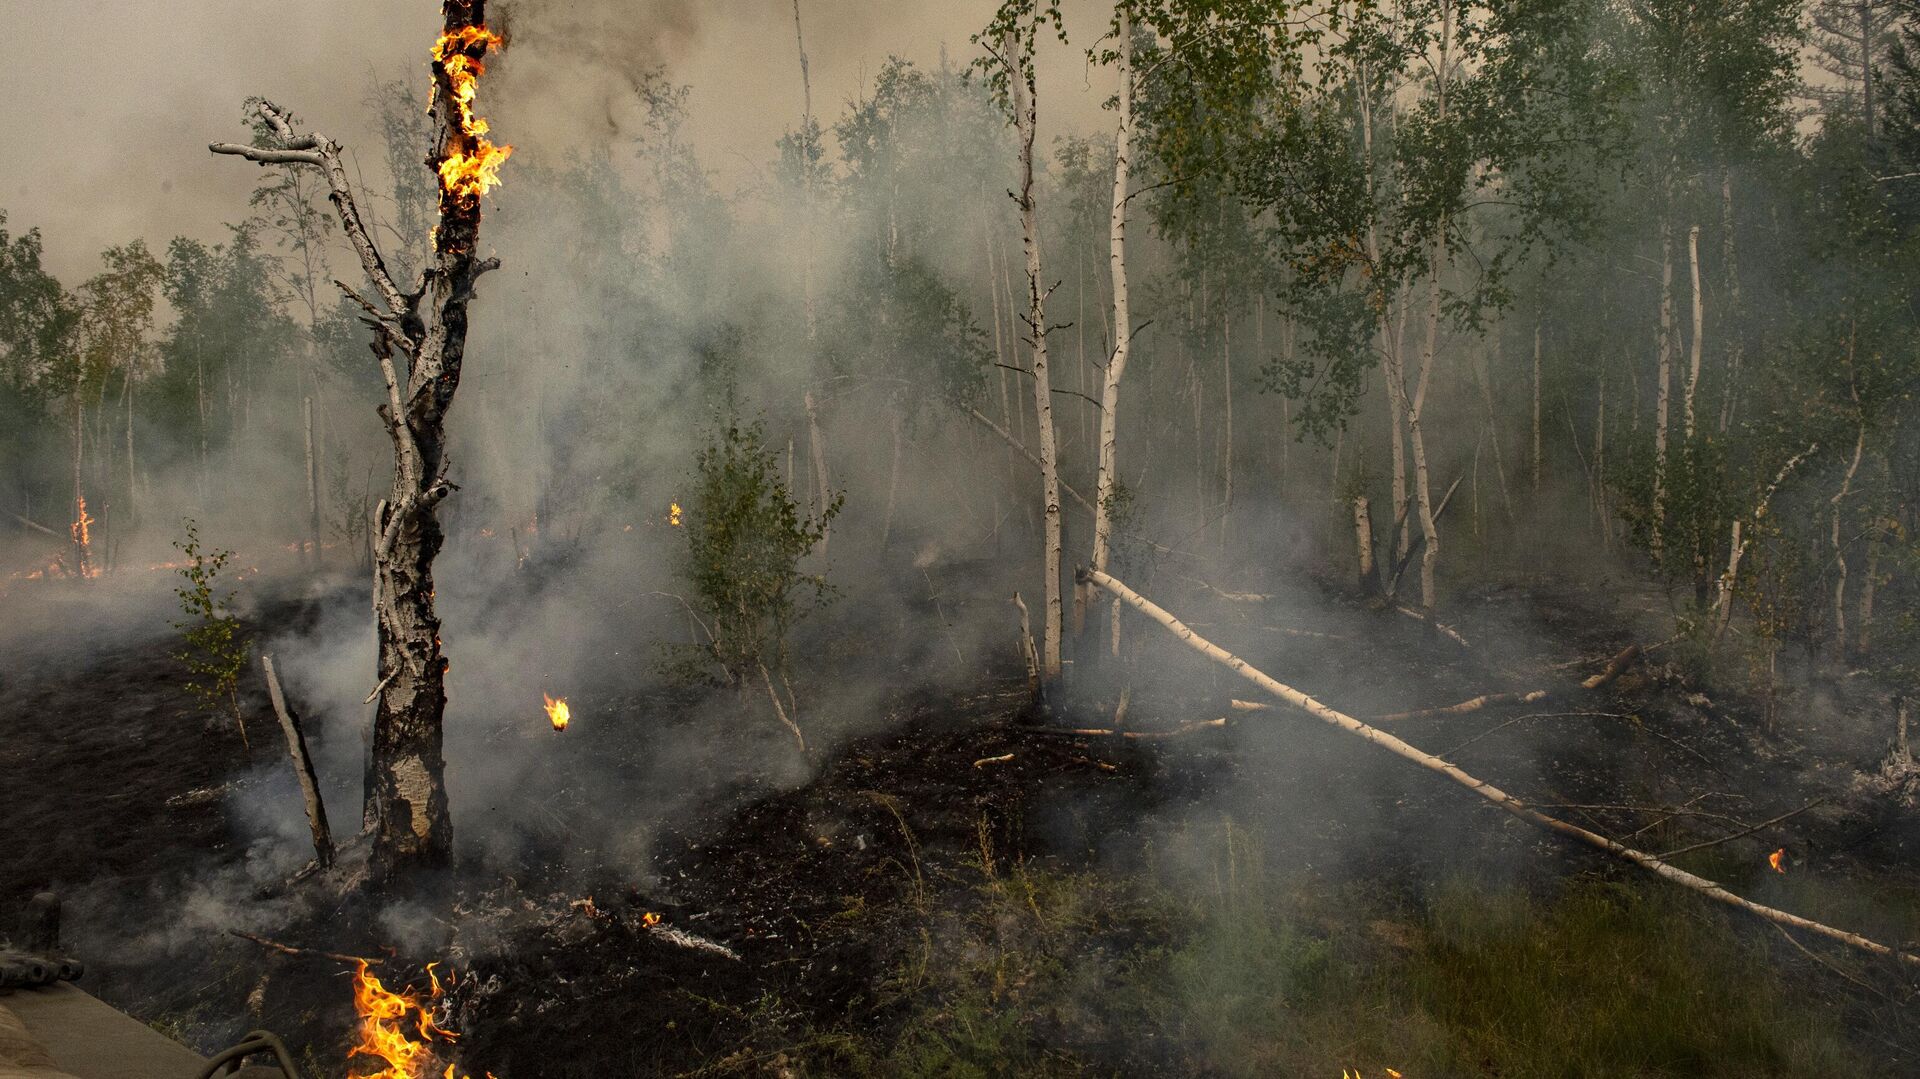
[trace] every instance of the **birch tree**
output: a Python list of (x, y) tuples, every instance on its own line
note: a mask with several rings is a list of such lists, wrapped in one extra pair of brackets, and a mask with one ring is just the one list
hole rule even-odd
[(441, 35), (431, 49), (433, 139), (426, 162), (438, 178), (438, 210), (431, 259), (413, 290), (401, 290), (365, 223), (337, 143), (316, 131), (297, 133), (286, 110), (261, 99), (252, 104), (269, 131), (252, 145), (212, 143), (213, 153), (239, 156), (263, 166), (319, 169), (338, 217), (371, 287), (372, 296), (341, 286), (365, 311), (387, 397), (378, 409), (394, 449), (394, 480), (373, 521), (374, 609), (379, 647), (368, 813), (376, 866), (388, 871), (447, 863), (452, 855), (452, 830), (444, 773), (443, 742), (446, 668), (434, 598), (433, 564), (444, 542), (437, 508), (456, 488), (449, 478), (446, 419), (461, 377), (474, 282), (499, 261), (477, 255), (481, 197), (494, 183), (511, 148), (491, 143), (486, 122), (473, 112), (474, 93), (488, 54), (502, 42), (485, 24), (485, 0), (443, 0)]
[(1041, 25), (1050, 21), (1064, 42), (1059, 11), (1040, 9), (1034, 0), (1007, 0), (977, 39), (989, 53), (981, 62), (992, 86), (1010, 113), (1018, 141), (1017, 187), (1013, 195), (1021, 220), (1027, 287), (1026, 311), (1022, 318), (1028, 329), (1031, 361), (1026, 372), (1032, 381), (1037, 430), (1035, 445), (1041, 472), (1043, 517), (1043, 572), (1044, 578), (1042, 676), (1045, 682), (1058, 681), (1062, 668), (1063, 601), (1061, 580), (1063, 533), (1056, 433), (1052, 415), (1052, 384), (1048, 357), (1046, 299), (1052, 288), (1045, 284), (1035, 188), (1034, 151), (1038, 112), (1033, 60)]

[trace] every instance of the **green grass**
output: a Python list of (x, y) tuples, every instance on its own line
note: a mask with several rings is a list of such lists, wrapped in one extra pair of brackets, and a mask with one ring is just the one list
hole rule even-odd
[(1651, 882), (1572, 881), (1549, 900), (1455, 882), (1413, 908), (1353, 889), (1268, 879), (1254, 860), (1235, 855), (1180, 890), (1090, 874), (1063, 874), (1022, 866), (983, 876), (969, 911), (933, 916), (926, 935), (932, 955), (917, 955), (899, 978), (903, 1015), (890, 1034), (865, 1034), (862, 1051), (838, 1059), (860, 1058), (866, 1074), (958, 1078), (1006, 1075), (1339, 1076), (1343, 1067), (1375, 1079), (1391, 1066), (1410, 1079), (1442, 1077), (1779, 1077), (1882, 1073), (1849, 1042), (1837, 1008), (1768, 955), (1766, 938), (1693, 897)]

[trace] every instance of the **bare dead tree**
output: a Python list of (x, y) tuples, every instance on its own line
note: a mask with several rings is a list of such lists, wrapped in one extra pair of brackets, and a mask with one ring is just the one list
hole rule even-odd
[(296, 133), (289, 112), (263, 99), (253, 104), (273, 134), (259, 145), (215, 143), (209, 149), (267, 166), (314, 167), (326, 177), (331, 201), (375, 295), (369, 297), (340, 282), (335, 283), (362, 308), (375, 336), (371, 347), (384, 379), (386, 399), (378, 409), (394, 449), (393, 489), (375, 512), (373, 605), (378, 636), (378, 695), (368, 779), (368, 813), (375, 863), (384, 870), (446, 863), (453, 849), (442, 753), (446, 666), (434, 602), (433, 562), (445, 540), (435, 514), (440, 503), (457, 488), (448, 478), (445, 419), (460, 381), (474, 282), (499, 262), (476, 256), (481, 198), (511, 149), (488, 141), (486, 123), (471, 111), (474, 92), (486, 53), (502, 43), (485, 25), (485, 0), (442, 0), (443, 30), (431, 53), (433, 142), (426, 163), (438, 175), (438, 218), (431, 261), (412, 292), (397, 286), (365, 223), (343, 165), (340, 145), (318, 132)]

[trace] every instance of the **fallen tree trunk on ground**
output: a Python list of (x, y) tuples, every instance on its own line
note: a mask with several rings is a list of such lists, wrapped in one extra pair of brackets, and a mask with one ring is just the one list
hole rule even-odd
[(1085, 578), (1159, 624), (1197, 652), (1225, 666), (1286, 703), (1330, 725), (1346, 731), (1455, 782), (1516, 817), (1627, 860), (1660, 877), (1777, 924), (1809, 931), (1876, 955), (1895, 958), (1920, 968), (1920, 956), (1901, 952), (1867, 938), (1748, 900), (1711, 881), (1671, 865), (1658, 857), (1624, 845), (1599, 834), (1539, 812), (1521, 800), (1396, 737), (1331, 708), (1308, 695), (1278, 681), (1203, 638), (1167, 612), (1106, 573), (1085, 570)]

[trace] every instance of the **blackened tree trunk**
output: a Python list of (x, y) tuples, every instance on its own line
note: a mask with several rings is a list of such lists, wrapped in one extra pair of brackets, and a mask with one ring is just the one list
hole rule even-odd
[(317, 133), (296, 136), (286, 112), (263, 100), (255, 107), (279, 138), (272, 146), (213, 145), (214, 152), (240, 155), (263, 165), (310, 165), (321, 169), (329, 181), (331, 201), (377, 295), (368, 298), (341, 286), (365, 310), (387, 395), (379, 410), (394, 448), (394, 484), (376, 512), (373, 531), (374, 605), (378, 642), (378, 702), (372, 739), (367, 811), (376, 866), (386, 871), (445, 864), (452, 855), (452, 836), (442, 753), (446, 671), (434, 598), (433, 563), (444, 541), (436, 507), (456, 488), (448, 479), (446, 420), (461, 374), (475, 280), (498, 262), (476, 257), (481, 195), (493, 184), (510, 148), (492, 145), (472, 110), (473, 93), (487, 54), (501, 39), (484, 27), (485, 0), (443, 0), (443, 32), (432, 51), (434, 141), (427, 162), (440, 179), (432, 259), (415, 291), (400, 292), (362, 220), (335, 142)]

